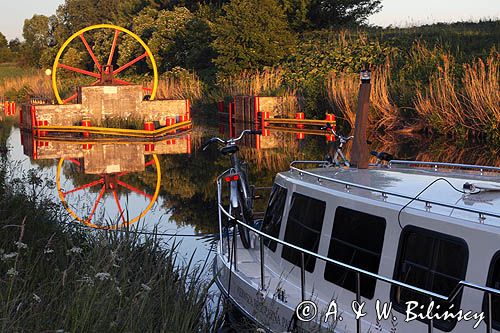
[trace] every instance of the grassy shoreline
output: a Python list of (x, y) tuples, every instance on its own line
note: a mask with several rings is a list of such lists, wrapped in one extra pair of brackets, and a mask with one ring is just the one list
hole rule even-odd
[(14, 176), (11, 172), (14, 167), (8, 161), (8, 151), (5, 146), (9, 127), (2, 123), (0, 174), (0, 241), (0, 331), (5, 332), (160, 332), (214, 332), (216, 318), (209, 306), (213, 296), (209, 290), (212, 282), (202, 270), (201, 264), (190, 262), (184, 263), (177, 255), (177, 248), (175, 244), (167, 249), (157, 237), (140, 235), (131, 230), (123, 233), (84, 230), (73, 224), (62, 206), (53, 202), (50, 194), (54, 186), (53, 181), (45, 179), (36, 168)]

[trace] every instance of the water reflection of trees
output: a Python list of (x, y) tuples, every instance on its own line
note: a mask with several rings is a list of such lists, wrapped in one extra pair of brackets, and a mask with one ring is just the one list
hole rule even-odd
[(495, 166), (500, 166), (500, 147), (485, 142), (463, 141), (451, 141), (445, 137), (417, 136), (402, 136), (385, 134), (384, 136), (373, 137), (373, 148), (378, 151), (385, 151), (392, 154), (398, 159), (455, 163)]
[[(218, 220), (216, 196), (216, 177), (230, 166), (229, 159), (219, 154), (216, 148), (212, 147), (205, 152), (201, 151), (202, 143), (216, 134), (215, 129), (203, 128), (193, 134), (192, 154), (168, 155), (158, 155), (162, 172), (160, 197), (162, 201), (162, 206), (171, 216), (171, 220), (182, 226), (193, 226), (197, 232), (215, 232)], [(491, 147), (484, 143), (458, 142), (450, 142), (445, 139), (438, 139), (430, 137), (386, 135), (382, 136), (371, 136), (370, 150), (390, 152), (398, 159), (492, 165), (500, 165), (499, 148)], [(258, 187), (270, 186), (277, 172), (287, 170), (292, 160), (308, 159), (322, 159), (328, 148), (323, 136), (308, 137), (304, 140), (296, 140), (294, 135), (280, 134), (277, 138), (278, 146), (270, 149), (241, 148), (240, 155), (249, 165), (250, 182)], [(128, 183), (147, 192), (154, 190), (151, 186), (155, 183), (155, 175), (151, 172), (129, 174), (126, 179)], [(257, 210), (264, 210), (267, 200), (265, 193), (263, 198), (256, 203)], [(73, 178), (75, 185), (82, 184), (89, 179), (81, 174), (81, 179)], [(344, 148), (344, 152), (349, 156), (351, 145), (349, 142)]]

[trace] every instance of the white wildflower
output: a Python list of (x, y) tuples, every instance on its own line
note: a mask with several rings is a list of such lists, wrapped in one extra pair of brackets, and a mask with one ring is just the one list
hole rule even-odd
[(73, 247), (67, 251), (67, 255), (74, 254), (81, 254), (83, 252), (82, 248), (78, 247)]
[(38, 303), (42, 302), (41, 301), (41, 299), (37, 294), (33, 293), (33, 300)]
[(17, 241), (13, 243), (19, 248), (17, 249), (27, 249), (28, 246), (26, 246), (28, 245), (19, 241)]
[(123, 295), (122, 291), (120, 287), (116, 286), (116, 289), (120, 297)]
[(11, 268), (7, 271), (7, 275), (13, 277), (18, 275), (20, 273), (16, 270), (14, 269), (16, 268)]
[(145, 284), (141, 284), (141, 287), (146, 291), (150, 291), (152, 288)]
[(104, 272), (100, 272), (95, 274), (95, 278), (100, 280), (102, 281), (110, 279), (111, 275), (108, 273)]
[(49, 248), (45, 248), (43, 253), (46, 254), (50, 254), (54, 252), (54, 250)]
[(14, 258), (19, 254), (15, 252), (11, 252), (13, 253), (3, 254), (1, 258), (2, 260), (3, 261), (4, 261)]

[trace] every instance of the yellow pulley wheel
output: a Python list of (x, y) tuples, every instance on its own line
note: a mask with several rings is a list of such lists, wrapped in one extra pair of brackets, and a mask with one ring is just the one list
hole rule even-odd
[[(140, 190), (120, 179), (127, 172), (107, 175), (101, 175), (98, 179), (91, 182), (66, 191), (61, 188), (61, 176), (64, 162), (67, 161), (72, 163), (81, 168), (81, 162), (77, 160), (61, 158), (58, 164), (56, 178), (56, 184), (59, 197), (63, 205), (73, 218), (83, 224), (91, 228), (112, 230), (126, 227), (135, 223), (145, 216), (150, 211), (157, 199), (159, 194), (161, 183), (161, 171), (159, 161), (157, 155), (153, 153), (151, 161), (145, 163), (145, 167), (154, 166), (156, 170), (156, 181), (154, 194), (150, 195)], [(127, 219), (127, 213), (123, 210), (119, 200), (118, 191), (119, 187), (145, 197), (149, 199), (149, 203), (145, 209), (137, 216), (131, 219)], [(83, 217), (79, 216), (70, 206), (67, 201), (68, 196), (93, 187), (101, 187), (98, 193), (91, 210)], [(94, 223), (96, 210), (100, 204), (104, 205), (106, 194), (111, 194), (117, 206), (121, 223), (116, 223), (112, 225), (107, 225)]]
[[(133, 83), (121, 79), (115, 78), (118, 74), (146, 58), (149, 58), (153, 71), (153, 88), (144, 88), (150, 96), (151, 101), (155, 98), (158, 86), (158, 72), (156, 62), (150, 49), (139, 36), (128, 30), (122, 27), (109, 24), (101, 24), (87, 27), (75, 33), (69, 38), (64, 43), (57, 53), (53, 66), (52, 73), (52, 87), (56, 98), (59, 104), (65, 104), (77, 99), (77, 93), (63, 99), (60, 95), (57, 83), (57, 73), (58, 69), (62, 69), (97, 79), (90, 85), (96, 85), (103, 81), (103, 76), (105, 75), (114, 77), (113, 82), (117, 84), (128, 85)], [(89, 71), (85, 69), (77, 68), (61, 62), (61, 57), (68, 45), (76, 38), (80, 39), (93, 61), (98, 72)], [(116, 69), (112, 69), (112, 73), (110, 72), (119, 38), (120, 33), (124, 33), (130, 36), (140, 44), (144, 50), (144, 53), (139, 55), (134, 59)], [(85, 33), (97, 29), (109, 29), (114, 30), (114, 34), (111, 49), (108, 57), (105, 63), (100, 63), (84, 35)]]

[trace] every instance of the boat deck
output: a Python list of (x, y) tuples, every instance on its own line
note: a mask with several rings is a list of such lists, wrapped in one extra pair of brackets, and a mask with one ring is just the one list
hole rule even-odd
[[(290, 171), (281, 173), (281, 176), (298, 183), (307, 183), (307, 186), (319, 186), (326, 190), (331, 189), (338, 190), (376, 200), (380, 200), (417, 209), (423, 209), (438, 214), (446, 215), (491, 225), (500, 226), (500, 173), (489, 172), (487, 173), (470, 170), (442, 169), (436, 170), (432, 168), (415, 168), (398, 166), (386, 167), (379, 167), (373, 166), (367, 169), (345, 168), (329, 168), (299, 169), (292, 166)], [(466, 183), (489, 189), (476, 192), (463, 190)]]

